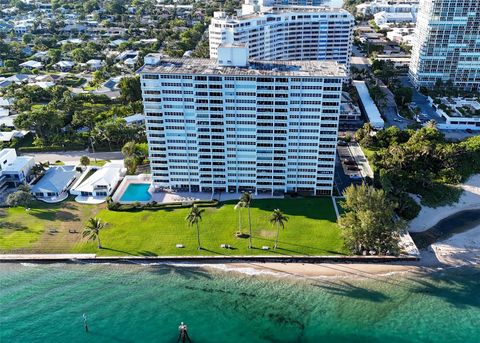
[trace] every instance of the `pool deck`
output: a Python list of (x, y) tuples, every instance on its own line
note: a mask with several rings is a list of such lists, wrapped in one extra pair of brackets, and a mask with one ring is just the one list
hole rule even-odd
[[(160, 203), (182, 203), (203, 200), (211, 200), (216, 199), (220, 201), (238, 200), (242, 193), (238, 192), (229, 193), (229, 192), (216, 193), (206, 192), (195, 192), (169, 191), (159, 191), (155, 192), (152, 186), (149, 190), (151, 197), (149, 200), (134, 200), (128, 201), (122, 200), (122, 198), (129, 185), (134, 184), (151, 184), (151, 175), (147, 174), (142, 174), (138, 175), (129, 175), (124, 178), (112, 197), (112, 201), (124, 204), (128, 204), (136, 202), (143, 204), (153, 201)], [(261, 193), (252, 195), (256, 199), (282, 199), (284, 196), (273, 196), (269, 193)]]

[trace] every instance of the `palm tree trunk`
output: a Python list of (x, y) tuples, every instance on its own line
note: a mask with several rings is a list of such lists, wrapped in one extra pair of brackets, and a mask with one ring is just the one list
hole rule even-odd
[(239, 215), (239, 229), (240, 235), (242, 235), (242, 231), (241, 218), (241, 208), (239, 208), (239, 213), (238, 211)]
[(100, 238), (97, 234), (97, 237), (98, 249), (102, 249)]
[(197, 231), (197, 236), (198, 246), (198, 250), (202, 249), (201, 248), (200, 240), (199, 227), (198, 223), (196, 223)]
[(277, 223), (277, 232), (274, 248), (274, 250), (277, 248), (279, 235), (279, 227), (280, 227)]
[(248, 205), (248, 213), (249, 229), (249, 249), (253, 248), (252, 247), (252, 234), (251, 219), (250, 212), (250, 208)]

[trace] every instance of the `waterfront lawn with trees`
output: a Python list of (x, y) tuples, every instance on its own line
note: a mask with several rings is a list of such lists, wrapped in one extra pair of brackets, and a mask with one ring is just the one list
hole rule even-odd
[[(126, 212), (109, 211), (103, 206), (93, 206), (83, 205), (70, 201), (55, 205), (41, 203), (35, 201), (30, 204), (31, 209), (27, 211), (22, 207), (1, 209), (0, 226), (9, 225), (5, 230), (0, 230), (0, 253), (95, 253), (101, 256), (148, 255), (288, 255), (330, 255), (347, 254), (336, 219), (331, 197), (320, 198), (276, 199), (252, 199), (250, 206), (252, 229), (252, 249), (248, 249), (249, 243), (248, 235), (237, 237), (239, 210), (242, 217), (242, 232), (249, 233), (248, 208), (234, 209), (236, 201), (222, 203), (215, 207), (205, 207), (201, 219), (198, 223), (202, 250), (198, 250), (196, 225), (190, 226), (185, 219), (191, 209), (187, 208), (155, 211), (145, 210)], [(97, 248), (98, 241), (82, 238), (82, 232), (91, 217), (97, 218), (103, 223), (109, 223), (99, 233), (102, 249)], [(274, 209), (278, 208), (289, 218), (280, 233), (277, 250), (273, 251), (278, 228), (269, 222)], [(222, 244), (231, 245), (231, 249), (220, 248)], [(262, 246), (270, 246), (270, 251), (261, 250)], [(176, 244), (183, 244), (185, 248), (176, 248)]]
[[(96, 217), (109, 224), (101, 233), (103, 249), (98, 250), (95, 243), (83, 241), (76, 246), (75, 251), (81, 253), (95, 253), (99, 255), (254, 255), (262, 254), (297, 255), (331, 255), (346, 254), (340, 229), (338, 228), (331, 198), (273, 199), (253, 199), (250, 206), (252, 229), (252, 249), (248, 249), (249, 243), (248, 234), (238, 238), (238, 211), (241, 211), (243, 232), (249, 232), (247, 207), (234, 209), (237, 202), (233, 201), (220, 204), (216, 207), (205, 207), (198, 222), (202, 250), (198, 250), (198, 243), (196, 222), (187, 221), (192, 208), (170, 210), (121, 212), (101, 210)], [(280, 233), (277, 250), (273, 251), (278, 228), (270, 222), (273, 211), (278, 208), (290, 219)], [(221, 244), (230, 245), (230, 249), (221, 248)], [(266, 251), (262, 250), (262, 246), (269, 246), (270, 250)], [(176, 244), (183, 244), (185, 248), (176, 248)]]

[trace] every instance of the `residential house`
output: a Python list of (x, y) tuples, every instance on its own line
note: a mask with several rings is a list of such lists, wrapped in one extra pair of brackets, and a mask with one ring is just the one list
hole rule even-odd
[(136, 114), (122, 118), (126, 121), (127, 125), (134, 125), (138, 126), (146, 124), (145, 123), (145, 115), (142, 113), (138, 113)]
[(68, 197), (68, 191), (70, 187), (80, 174), (73, 165), (68, 165), (64, 166), (54, 166), (49, 168), (42, 177), (31, 189), (32, 195), (41, 200), (48, 202), (60, 202)]
[(89, 69), (93, 71), (100, 69), (106, 63), (102, 60), (96, 59), (92, 59), (86, 62), (86, 65), (87, 63)]
[(35, 69), (39, 69), (43, 68), (43, 63), (33, 60), (31, 60), (24, 62), (18, 65), (21, 67), (24, 68), (31, 70)]
[(21, 184), (28, 182), (28, 178), (29, 174), (35, 163), (34, 158), (26, 156), (17, 156), (15, 149), (6, 148), (0, 151), (0, 189), (3, 190), (10, 187), (16, 187)]
[(105, 201), (106, 197), (110, 196), (125, 174), (125, 169), (122, 161), (112, 161), (112, 162), (105, 164), (102, 168), (88, 167), (87, 171), (83, 174), (85, 175), (84, 179), (79, 179), (78, 184), (74, 185), (69, 193), (79, 196), (75, 199), (80, 202), (88, 202), (88, 198), (92, 198), (97, 201)]
[(53, 65), (55, 69), (56, 69), (63, 72), (67, 72), (71, 70), (75, 64), (73, 61), (59, 61)]

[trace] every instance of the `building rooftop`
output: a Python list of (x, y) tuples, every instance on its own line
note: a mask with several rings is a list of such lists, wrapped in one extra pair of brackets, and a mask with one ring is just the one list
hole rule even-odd
[(146, 64), (138, 70), (140, 74), (156, 73), (169, 74), (194, 74), (217, 75), (234, 75), (257, 76), (261, 75), (278, 76), (303, 76), (338, 77), (343, 78), (347, 76), (346, 68), (334, 61), (251, 61), (246, 67), (228, 66), (220, 66), (215, 59), (199, 59), (163, 58), (158, 54), (150, 54), (146, 56), (151, 58), (157, 62), (156, 64)]
[(269, 15), (292, 14), (310, 13), (319, 14), (323, 13), (326, 14), (337, 13), (341, 13), (351, 17), (350, 13), (343, 9), (331, 7), (325, 7), (317, 6), (313, 7), (309, 6), (274, 6), (270, 7), (263, 7), (261, 11), (255, 13), (241, 14), (237, 16), (229, 16), (224, 12), (215, 12), (218, 13), (213, 19), (216, 20), (226, 20), (230, 23), (233, 23), (246, 20), (259, 18), (268, 16)]
[(15, 160), (11, 163), (4, 167), (3, 171), (7, 173), (10, 172), (17, 172), (23, 169), (26, 165), (31, 164), (34, 159), (33, 157), (25, 156), (17, 156)]
[(68, 166), (62, 166), (50, 167), (45, 173), (41, 179), (32, 187), (31, 192), (34, 193), (45, 193), (49, 192), (54, 193), (61, 193), (68, 185), (71, 181), (77, 174), (75, 166), (72, 165)]

